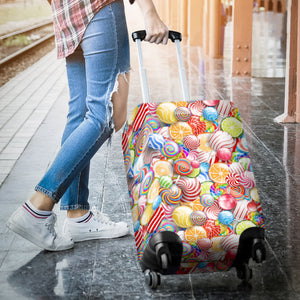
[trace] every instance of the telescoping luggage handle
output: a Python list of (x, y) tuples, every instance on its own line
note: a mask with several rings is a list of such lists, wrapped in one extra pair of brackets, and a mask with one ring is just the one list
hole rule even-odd
[[(146, 34), (145, 29), (140, 31), (136, 31), (132, 33), (132, 39), (136, 42), (138, 51), (138, 57), (140, 73), (141, 83), (142, 87), (143, 103), (149, 103), (150, 101), (149, 91), (146, 72), (143, 61), (142, 51), (141, 46), (141, 41), (145, 40)], [(186, 75), (184, 67), (183, 62), (180, 44), (182, 37), (181, 33), (174, 31), (169, 31), (169, 39), (176, 44), (176, 48), (178, 65), (180, 81), (182, 89), (184, 102), (189, 100), (189, 95)]]

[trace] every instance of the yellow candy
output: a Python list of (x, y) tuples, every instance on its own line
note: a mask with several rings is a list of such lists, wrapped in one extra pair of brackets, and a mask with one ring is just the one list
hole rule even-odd
[(253, 200), (257, 203), (258, 203), (260, 202), (258, 192), (256, 187), (254, 188), (252, 188), (250, 192), (250, 195)]
[(145, 226), (150, 220), (153, 214), (152, 203), (151, 205), (147, 205), (144, 212), (143, 213), (140, 220), (140, 224), (143, 226)]
[(132, 209), (131, 211), (132, 215), (133, 223), (134, 223), (138, 220), (139, 216), (139, 212), (138, 205), (135, 205)]
[(135, 107), (133, 111), (131, 113), (129, 118), (128, 119), (128, 123), (129, 125), (133, 124), (135, 118), (139, 109), (139, 107)]
[(175, 104), (171, 103), (162, 103), (157, 107), (156, 112), (157, 115), (160, 120), (161, 121), (167, 124), (177, 123), (177, 120), (175, 117), (174, 112), (175, 111), (177, 107)]
[(135, 188), (133, 192), (134, 205), (135, 204), (136, 204), (138, 200), (140, 195), (139, 196), (139, 192), (141, 184), (140, 182)]
[(155, 177), (167, 176), (172, 177), (173, 177), (173, 166), (171, 162), (167, 161), (159, 160), (160, 161), (156, 161), (153, 166), (153, 169), (155, 173)]
[(201, 226), (194, 226), (190, 228), (189, 228), (185, 231), (185, 235), (184, 235), (187, 242), (193, 245), (194, 244), (196, 244), (197, 240), (201, 239), (202, 238), (206, 238), (207, 236), (206, 230)]
[(225, 238), (222, 237), (215, 237), (211, 239), (213, 243), (212, 248), (211, 246), (211, 250), (212, 250), (216, 252), (222, 252), (223, 250), (222, 244), (222, 240)]
[(176, 208), (175, 208), (172, 214), (172, 217), (176, 225), (182, 228), (188, 228), (193, 226), (193, 224), (190, 218), (190, 216), (193, 211), (190, 207), (186, 206), (180, 206)]
[(153, 203), (154, 199), (159, 195), (160, 185), (159, 179), (155, 178), (151, 185), (150, 189), (149, 189), (147, 197), (147, 201), (149, 204)]
[(204, 133), (206, 134), (201, 134), (197, 137), (200, 139), (200, 145), (198, 149), (201, 150), (205, 151), (206, 152), (211, 152), (212, 150), (212, 148), (210, 146), (209, 139), (211, 135), (210, 133)]

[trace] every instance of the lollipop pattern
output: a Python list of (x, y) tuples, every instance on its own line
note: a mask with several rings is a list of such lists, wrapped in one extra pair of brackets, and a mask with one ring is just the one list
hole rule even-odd
[[(129, 190), (130, 207), (134, 221), (134, 228), (138, 259), (142, 259), (144, 251), (151, 237), (158, 232), (167, 231), (176, 232), (182, 241), (184, 249), (181, 264), (177, 272), (178, 274), (197, 272), (226, 271), (231, 267), (234, 261), (242, 232), (252, 227), (264, 227), (264, 222), (245, 137), (241, 125), (241, 119), (238, 111), (232, 102), (215, 100), (208, 101), (149, 103), (138, 106), (125, 126), (122, 138), (122, 146)], [(221, 126), (222, 121), (227, 118), (227, 122)]]

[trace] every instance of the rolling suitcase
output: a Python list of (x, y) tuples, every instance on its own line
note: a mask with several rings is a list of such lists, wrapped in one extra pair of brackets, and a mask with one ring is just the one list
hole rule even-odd
[(152, 288), (156, 288), (160, 283), (160, 274), (180, 274), (214, 272), (224, 272), (235, 266), (239, 278), (246, 282), (253, 276), (248, 264), (250, 257), (258, 263), (265, 261), (266, 251), (264, 236), (264, 219), (255, 182), (241, 118), (237, 108), (231, 101), (217, 100), (203, 100), (189, 101), (187, 85), (180, 47), (181, 33), (170, 31), (169, 37), (176, 44), (180, 80), (183, 92), (183, 101), (155, 103), (149, 101), (149, 94), (141, 50), (141, 42), (145, 36), (145, 31), (139, 31), (131, 34), (137, 45), (144, 102), (134, 109), (125, 126), (122, 136), (122, 146), (127, 177), (130, 201), (138, 259), (144, 273), (147, 284)]

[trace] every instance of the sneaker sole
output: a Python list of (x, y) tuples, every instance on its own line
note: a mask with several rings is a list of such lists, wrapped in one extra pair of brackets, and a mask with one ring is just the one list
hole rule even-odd
[(17, 234), (36, 245), (37, 246), (48, 251), (61, 251), (70, 249), (74, 247), (74, 244), (72, 244), (61, 249), (53, 249), (45, 247), (40, 241), (33, 236), (27, 232), (23, 230), (23, 228), (19, 226), (14, 222), (9, 219), (6, 224), (8, 228)]
[(71, 234), (72, 238), (74, 242), (78, 242), (91, 240), (100, 239), (111, 239), (123, 237), (129, 234), (129, 228), (125, 228), (127, 229), (122, 232), (118, 232), (118, 234), (114, 234), (105, 232), (96, 232), (88, 233), (83, 235), (83, 234), (78, 235), (74, 234)]

